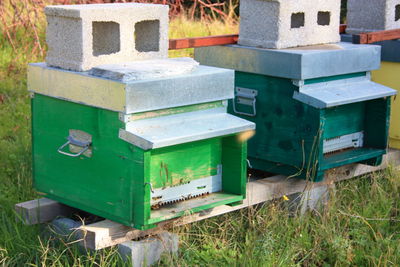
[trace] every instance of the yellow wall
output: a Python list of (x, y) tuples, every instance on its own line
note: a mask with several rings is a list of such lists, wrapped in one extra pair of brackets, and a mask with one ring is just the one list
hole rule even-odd
[[(400, 63), (390, 62), (382, 62), (381, 69), (372, 72), (372, 80), (376, 82), (394, 89), (400, 92)], [(391, 123), (389, 133), (390, 137), (390, 141), (389, 146), (391, 147), (400, 149), (400, 95), (399, 95), (392, 98)]]

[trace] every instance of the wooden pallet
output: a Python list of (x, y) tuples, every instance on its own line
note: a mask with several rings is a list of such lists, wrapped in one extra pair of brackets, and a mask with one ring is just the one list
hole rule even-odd
[[(360, 164), (352, 164), (333, 169), (328, 171), (323, 182), (315, 183), (311, 183), (304, 180), (292, 179), (279, 175), (250, 181), (247, 185), (247, 197), (241, 205), (235, 206), (224, 205), (205, 211), (159, 223), (155, 228), (143, 231), (137, 230), (109, 220), (104, 220), (91, 224), (82, 226), (77, 230), (82, 232), (83, 238), (81, 245), (90, 249), (96, 250), (119, 244), (126, 241), (162, 232), (170, 228), (206, 219), (265, 202), (271, 200), (298, 193), (304, 192), (310, 189), (332, 184), (336, 182), (349, 179), (383, 169), (389, 165), (396, 166), (400, 166), (400, 150), (395, 150), (391, 149), (385, 157), (382, 164), (377, 167), (373, 167)], [(60, 216), (67, 216), (73, 213), (74, 209), (49, 199), (44, 198), (16, 204), (15, 209), (21, 216), (24, 222), (29, 225), (48, 222)]]

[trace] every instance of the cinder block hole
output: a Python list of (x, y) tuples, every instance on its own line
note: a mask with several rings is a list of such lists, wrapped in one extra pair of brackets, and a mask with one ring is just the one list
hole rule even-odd
[(331, 15), (330, 12), (327, 12), (322, 11), (318, 12), (318, 18), (317, 22), (319, 26), (320, 25), (325, 26), (330, 25), (330, 19)]
[(400, 4), (398, 5), (396, 5), (395, 8), (395, 21), (399, 21), (400, 19)]
[(293, 13), (291, 16), (291, 28), (297, 28), (304, 27), (305, 23), (305, 14), (302, 12), (298, 12), (300, 13)]
[(159, 51), (160, 33), (160, 20), (147, 20), (145, 21), (140, 21), (135, 24), (135, 49), (139, 52), (151, 52), (155, 51), (155, 52)]
[(92, 26), (93, 44), (92, 42), (93, 50), (93, 56), (107, 55), (115, 53), (120, 51), (120, 25), (115, 22), (98, 22), (94, 21), (96, 22), (92, 22)]

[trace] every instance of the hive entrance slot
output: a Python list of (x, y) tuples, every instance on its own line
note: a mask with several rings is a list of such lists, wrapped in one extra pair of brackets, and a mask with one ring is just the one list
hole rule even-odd
[(155, 52), (159, 51), (160, 28), (160, 20), (146, 20), (144, 21), (140, 21), (135, 24), (135, 49), (139, 52)]
[(291, 16), (291, 28), (299, 28), (304, 27), (305, 23), (305, 14), (302, 12), (298, 12), (300, 13), (293, 13)]
[(92, 32), (93, 40), (92, 42), (93, 56), (107, 55), (119, 52), (120, 50), (120, 25), (115, 22), (92, 22)]

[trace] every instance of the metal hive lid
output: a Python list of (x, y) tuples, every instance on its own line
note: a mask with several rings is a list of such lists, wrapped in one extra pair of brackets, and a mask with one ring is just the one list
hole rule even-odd
[(141, 80), (162, 78), (180, 75), (190, 73), (196, 69), (199, 65), (199, 63), (191, 58), (186, 57), (182, 58), (161, 59), (137, 61), (115, 64), (100, 65), (93, 68), (89, 71), (89, 74), (95, 76), (114, 80), (126, 83)]

